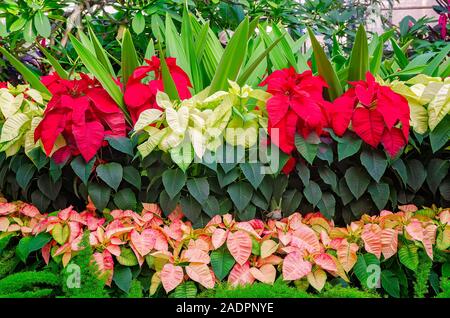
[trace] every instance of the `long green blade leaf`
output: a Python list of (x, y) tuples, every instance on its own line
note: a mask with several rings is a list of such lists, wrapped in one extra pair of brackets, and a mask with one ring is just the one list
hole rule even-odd
[(64, 79), (69, 79), (68, 74), (55, 57), (53, 57), (51, 53), (38, 43), (37, 44), (41, 52), (44, 54), (48, 61), (52, 66), (60, 77)]
[(341, 84), (337, 75), (323, 49), (317, 40), (312, 30), (308, 28), (308, 31), (310, 38), (319, 75), (327, 82), (329, 86), (327, 90), (329, 97), (331, 101), (342, 95), (343, 91)]
[(423, 73), (426, 75), (432, 76), (436, 75), (438, 69), (441, 62), (449, 55), (450, 51), (450, 44), (447, 45), (447, 46), (440, 51), (438, 55), (433, 58), (426, 68)]
[(159, 50), (161, 65), (161, 71), (164, 88), (164, 92), (168, 95), (171, 100), (180, 100), (179, 94), (174, 81), (171, 75), (165, 59), (164, 53), (161, 46), (161, 42), (158, 42), (158, 46)]
[(235, 81), (238, 75), (246, 54), (248, 36), (249, 22), (248, 18), (245, 18), (238, 27), (229, 42), (223, 54), (211, 83), (209, 94), (212, 94), (221, 90), (227, 90), (228, 86), (228, 80)]
[(121, 69), (123, 84), (126, 85), (128, 79), (136, 68), (140, 65), (137, 55), (135, 47), (132, 39), (131, 34), (127, 28), (123, 35), (122, 45), (121, 62)]
[(83, 45), (80, 41), (73, 36), (69, 35), (71, 43), (79, 56), (81, 60), (90, 73), (94, 75), (111, 97), (118, 105), (124, 114), (127, 121), (131, 126), (132, 123), (131, 118), (124, 104), (123, 99), (123, 95), (118, 85), (116, 84), (111, 76), (99, 62), (98, 64), (98, 60), (90, 50), (83, 46)]
[(355, 40), (351, 55), (349, 64), (348, 77), (348, 81), (356, 81), (365, 79), (365, 75), (369, 69), (368, 45), (367, 36), (366, 32), (363, 25), (361, 24), (358, 29)]
[(111, 63), (105, 50), (90, 26), (88, 27), (89, 35), (91, 40), (97, 57), (104, 67), (111, 75), (111, 76), (115, 76), (115, 73)]
[(19, 60), (7, 51), (4, 47), (0, 46), (0, 51), (17, 71), (21, 74), (25, 80), (29, 83), (31, 87), (50, 97), (53, 96), (52, 95), (45, 85), (40, 81), (39, 77), (30, 70)]
[(256, 58), (252, 64), (248, 66), (244, 72), (240, 75), (237, 81), (240, 86), (243, 86), (246, 82), (253, 72), (258, 66), (267, 56), (270, 52), (282, 39), (284, 35), (283, 33), (283, 35), (277, 38), (263, 53)]

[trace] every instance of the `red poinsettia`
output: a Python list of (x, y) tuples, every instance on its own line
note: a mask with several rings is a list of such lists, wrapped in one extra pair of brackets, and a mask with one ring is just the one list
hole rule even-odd
[(52, 98), (49, 102), (45, 111), (43, 119), (35, 130), (35, 140), (41, 140), (47, 156), (51, 154), (57, 139), (60, 134), (65, 138), (66, 145), (55, 152), (52, 157), (58, 162), (64, 162), (71, 156), (81, 154), (86, 161), (92, 159), (105, 142), (105, 136), (126, 136), (126, 128), (124, 115), (105, 90), (101, 86), (99, 82), (82, 73), (79, 80), (66, 80), (61, 78), (56, 74), (42, 77), (42, 81), (52, 94)]
[[(160, 60), (158, 57), (154, 56), (149, 60), (145, 60), (148, 65), (138, 67), (129, 78), (125, 88), (124, 101), (127, 106), (134, 123), (137, 121), (141, 112), (147, 109), (154, 108), (159, 108), (156, 102), (156, 97), (157, 91), (164, 91), (164, 87), (162, 78)], [(192, 97), (188, 87), (192, 87), (188, 76), (176, 63), (176, 58), (166, 58), (166, 62), (172, 77), (174, 81), (181, 99), (186, 99)], [(142, 83), (142, 80), (147, 77), (150, 72), (154, 72), (154, 79), (149, 81), (147, 84)]]
[[(269, 75), (259, 86), (267, 86), (267, 91), (273, 95), (267, 102), (266, 106), (269, 120), (268, 129), (273, 141), (280, 149), (286, 153), (291, 153), (294, 148), (295, 133), (298, 132), (306, 139), (312, 131), (320, 135), (323, 129), (327, 123), (327, 119), (324, 106), (326, 103), (322, 96), (323, 88), (328, 85), (319, 77), (315, 76), (308, 70), (298, 75), (292, 67), (281, 70), (278, 70)], [(277, 132), (279, 135), (275, 138)]]
[(395, 156), (401, 148), (405, 146), (408, 140), (409, 132), (409, 127), (410, 111), (407, 100), (402, 96), (392, 91), (390, 87), (379, 85), (371, 73), (367, 72), (365, 81), (352, 82), (352, 87), (343, 95), (335, 100), (330, 109), (329, 116), (333, 130), (339, 136), (343, 135), (351, 123), (352, 130), (364, 141), (373, 147), (377, 147), (381, 143), (392, 158)]
[(7, 88), (7, 82), (0, 82), (0, 88)]

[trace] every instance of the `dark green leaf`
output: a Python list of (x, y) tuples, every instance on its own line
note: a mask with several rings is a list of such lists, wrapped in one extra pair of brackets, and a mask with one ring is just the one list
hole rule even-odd
[(201, 204), (203, 204), (208, 198), (210, 191), (209, 185), (208, 181), (206, 177), (202, 178), (195, 178), (187, 180), (187, 187), (190, 194)]
[(382, 152), (375, 149), (365, 149), (361, 152), (360, 159), (362, 164), (366, 169), (367, 171), (372, 177), (376, 182), (379, 182), (385, 171), (387, 167), (387, 161), (385, 156)]
[(16, 180), (18, 184), (21, 188), (25, 190), (29, 184), (33, 176), (36, 171), (36, 167), (33, 164), (29, 163), (27, 164), (21, 165), (17, 171), (16, 176)]
[(201, 214), (202, 209), (201, 205), (192, 197), (191, 196), (187, 197), (180, 198), (180, 202), (183, 213), (191, 222), (196, 223), (199, 218)]
[(235, 263), (235, 261), (233, 257), (228, 250), (225, 245), (220, 248), (216, 250), (211, 253), (211, 265), (215, 275), (219, 280), (223, 280), (228, 274), (231, 270)]
[(110, 163), (102, 164), (97, 167), (96, 170), (98, 177), (102, 180), (109, 186), (116, 191), (117, 191), (123, 177), (123, 169), (121, 165), (118, 163), (112, 162)]
[(117, 264), (114, 268), (113, 280), (118, 287), (124, 292), (127, 293), (130, 291), (132, 280), (132, 275), (131, 268), (129, 267), (122, 266), (118, 265)]
[(299, 134), (296, 134), (295, 139), (295, 145), (297, 149), (302, 156), (308, 163), (312, 164), (315, 158), (317, 153), (318, 146), (319, 145), (310, 143), (306, 140)]
[(313, 206), (317, 206), (317, 205), (320, 200), (322, 196), (322, 192), (318, 184), (315, 182), (311, 180), (305, 187), (303, 193), (305, 197)]
[(116, 137), (108, 136), (104, 138), (106, 139), (111, 147), (123, 153), (127, 154), (131, 156), (134, 156), (133, 147), (132, 143), (130, 139), (125, 137)]
[(232, 184), (228, 187), (227, 191), (230, 196), (230, 197), (237, 209), (241, 212), (247, 207), (250, 202), (251, 199), (253, 194), (253, 190), (252, 186), (248, 183), (244, 182), (240, 181), (242, 182)]
[(185, 185), (186, 183), (186, 175), (182, 170), (177, 168), (177, 169), (166, 170), (163, 174), (162, 177), (162, 181), (165, 189), (170, 198), (173, 199), (181, 190)]
[(264, 177), (264, 174), (262, 170), (263, 169), (261, 163), (257, 162), (259, 163), (242, 163), (241, 162), (240, 167), (246, 178), (252, 185), (255, 189), (257, 189), (261, 183)]
[(383, 270), (381, 273), (381, 284), (384, 290), (391, 296), (395, 298), (399, 298), (400, 296), (400, 289), (399, 280), (397, 276), (392, 272), (388, 270)]
[(72, 160), (70, 164), (72, 168), (75, 173), (81, 180), (86, 186), (87, 183), (93, 168), (95, 162), (95, 158), (91, 159), (87, 164), (82, 157), (83, 156), (79, 156)]
[(88, 188), (88, 193), (90, 197), (98, 211), (102, 212), (106, 207), (110, 199), (111, 193), (111, 189), (108, 187), (101, 184), (93, 183), (89, 183)]
[(336, 201), (332, 193), (327, 192), (322, 194), (322, 198), (321, 199), (318, 203), (318, 209), (319, 207), (321, 213), (327, 218), (331, 220), (332, 220), (335, 214), (335, 211)]
[(364, 80), (367, 71), (369, 71), (369, 63), (368, 48), (367, 35), (365, 30), (363, 24), (361, 24), (358, 29), (353, 47), (350, 58), (348, 74), (348, 81), (353, 81)]
[(408, 182), (406, 183), (414, 190), (412, 191), (417, 192), (420, 188), (424, 182), (427, 176), (426, 170), (425, 169), (423, 165), (419, 160), (415, 159), (408, 160), (407, 165)]
[(345, 176), (346, 183), (349, 189), (355, 198), (358, 199), (363, 195), (367, 188), (370, 182), (370, 178), (361, 167), (351, 167), (346, 171)]
[(51, 200), (54, 201), (58, 196), (62, 186), (62, 180), (60, 179), (54, 183), (51, 179), (49, 175), (45, 174), (40, 176), (37, 183), (38, 185), (39, 190)]
[(141, 176), (138, 170), (132, 166), (128, 166), (123, 169), (123, 179), (127, 182), (134, 186), (139, 190), (140, 190), (141, 186)]
[(437, 189), (443, 180), (448, 174), (449, 169), (450, 165), (450, 160), (444, 160), (436, 158), (432, 158), (428, 164), (427, 171), (427, 175), (426, 180), (429, 187), (433, 194), (435, 194)]
[(137, 202), (136, 197), (133, 191), (129, 188), (124, 188), (119, 191), (115, 194), (113, 199), (114, 203), (119, 209), (126, 210), (135, 210)]
[(390, 189), (388, 184), (384, 183), (371, 183), (369, 187), (368, 186), (368, 190), (372, 198), (372, 199), (379, 210), (384, 210), (389, 199), (390, 193)]

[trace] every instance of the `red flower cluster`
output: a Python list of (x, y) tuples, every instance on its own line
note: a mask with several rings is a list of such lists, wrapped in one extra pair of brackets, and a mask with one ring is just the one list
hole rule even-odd
[(408, 143), (410, 110), (406, 99), (402, 96), (392, 91), (389, 87), (380, 85), (376, 82), (374, 77), (368, 72), (366, 75), (366, 81), (361, 81), (350, 83), (354, 86), (348, 90), (345, 94), (335, 100), (329, 112), (329, 116), (333, 130), (339, 136), (343, 135), (351, 123), (352, 130), (364, 141), (373, 147), (377, 147), (381, 143), (392, 158)]
[[(159, 108), (156, 102), (156, 97), (157, 91), (164, 91), (160, 61), (159, 57), (153, 56), (150, 60), (146, 59), (147, 66), (141, 66), (135, 69), (133, 73), (128, 80), (125, 90), (124, 99), (134, 123), (137, 121), (141, 112), (147, 109), (155, 108)], [(166, 60), (169, 70), (177, 88), (180, 98), (183, 99), (190, 98), (191, 94), (188, 87), (192, 87), (188, 76), (176, 63), (176, 58), (166, 58)], [(142, 83), (142, 80), (147, 77), (150, 72), (154, 72), (154, 79), (149, 81), (147, 84)]]
[(7, 88), (7, 82), (0, 82), (0, 88)]
[(105, 90), (101, 86), (99, 82), (85, 74), (80, 73), (80, 80), (64, 80), (56, 74), (42, 77), (42, 81), (53, 95), (46, 108), (43, 119), (35, 130), (35, 141), (41, 139), (46, 154), (50, 155), (57, 139), (61, 133), (67, 145), (54, 152), (53, 157), (57, 163), (66, 161), (71, 156), (81, 154), (86, 161), (92, 159), (105, 142), (105, 136), (126, 136), (126, 128), (124, 115)]
[[(324, 107), (327, 102), (323, 99), (322, 94), (323, 88), (328, 85), (319, 77), (313, 76), (311, 71), (306, 71), (298, 75), (292, 67), (285, 69), (276, 71), (269, 75), (259, 86), (267, 86), (267, 91), (273, 95), (267, 102), (267, 109), (269, 121), (268, 126), (269, 134), (272, 138), (272, 140), (280, 149), (286, 153), (291, 153), (294, 148), (295, 134), (297, 132), (306, 138), (311, 132), (315, 132), (320, 135), (326, 126), (327, 122), (326, 111)], [(275, 138), (276, 130), (278, 128), (279, 138)]]

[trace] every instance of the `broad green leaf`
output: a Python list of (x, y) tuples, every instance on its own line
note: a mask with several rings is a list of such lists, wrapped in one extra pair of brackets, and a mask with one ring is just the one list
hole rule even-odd
[(176, 287), (172, 295), (173, 295), (174, 298), (195, 298), (197, 294), (197, 288), (194, 282), (190, 281), (186, 281)]
[(133, 147), (131, 140), (129, 138), (125, 137), (108, 136), (104, 138), (106, 139), (111, 147), (125, 154), (127, 154), (131, 156), (134, 156)]
[(405, 69), (405, 68), (409, 62), (406, 56), (402, 50), (394, 39), (391, 39), (391, 44), (393, 48), (394, 52), (394, 56), (397, 62), (401, 69)]
[(406, 244), (402, 246), (401, 246), (398, 252), (400, 262), (408, 268), (413, 271), (416, 271), (419, 264), (418, 248), (416, 245), (412, 244)]
[(376, 288), (379, 282), (381, 271), (380, 267), (380, 263), (376, 256), (370, 253), (367, 253), (362, 255), (362, 254), (358, 255), (357, 261), (353, 269), (354, 272), (363, 287), (370, 289)]
[(98, 166), (97, 165), (96, 172), (98, 177), (102, 180), (109, 186), (116, 191), (117, 191), (120, 184), (123, 178), (123, 169), (121, 165), (118, 163), (112, 162), (110, 163), (102, 164)]
[(201, 204), (205, 203), (205, 202), (208, 198), (210, 191), (210, 189), (208, 181), (206, 177), (200, 178), (196, 177), (198, 178), (189, 179), (186, 183), (189, 193)]
[(336, 191), (337, 187), (337, 177), (335, 172), (331, 170), (328, 166), (320, 166), (318, 170), (319, 175), (326, 184), (330, 185), (333, 191)]
[(295, 139), (295, 145), (297, 149), (304, 159), (310, 164), (312, 164), (317, 154), (318, 145), (316, 144), (311, 143), (304, 139), (300, 134), (296, 134)]
[(428, 164), (426, 181), (433, 195), (435, 194), (437, 189), (441, 183), (448, 174), (449, 169), (450, 165), (450, 160), (444, 160), (437, 158), (432, 158)]
[(237, 83), (241, 86), (242, 86), (247, 83), (247, 81), (255, 70), (260, 64), (267, 56), (276, 45), (281, 41), (285, 34), (283, 34), (274, 41), (266, 48), (264, 52), (263, 52), (247, 67), (245, 69), (239, 76), (237, 80)]
[(141, 189), (141, 176), (138, 170), (132, 166), (128, 166), (123, 168), (123, 179), (127, 182), (134, 186), (139, 190)]
[(35, 42), (36, 36), (33, 20), (32, 19), (27, 21), (24, 27), (23, 34), (23, 36), (26, 42), (31, 43)]
[(367, 71), (369, 71), (369, 63), (368, 48), (367, 35), (365, 30), (363, 24), (361, 24), (358, 29), (353, 47), (350, 58), (348, 74), (348, 81), (353, 81), (364, 80)]
[(179, 200), (180, 202), (183, 213), (191, 222), (196, 223), (200, 218), (202, 214), (202, 209), (201, 205), (192, 197), (191, 196), (187, 197), (183, 197)]
[(58, 179), (55, 183), (48, 174), (44, 174), (39, 177), (37, 184), (39, 189), (39, 190), (51, 200), (54, 201), (58, 196), (60, 192), (62, 185), (62, 179)]
[(26, 189), (30, 182), (36, 171), (36, 167), (32, 164), (31, 163), (27, 163), (20, 166), (18, 170), (17, 169), (16, 178), (15, 176), (18, 185), (24, 190)]
[(317, 40), (312, 30), (308, 28), (309, 37), (310, 37), (316, 63), (319, 75), (327, 82), (329, 86), (327, 90), (329, 97), (331, 101), (338, 97), (342, 95), (343, 91), (341, 84), (337, 75), (334, 69), (325, 53), (323, 49)]
[(240, 212), (244, 211), (244, 210), (248, 205), (249, 204), (253, 194), (253, 190), (252, 186), (248, 183), (241, 181), (242, 182), (234, 183), (228, 187), (227, 191), (230, 196), (231, 199), (238, 210)]
[(311, 180), (305, 187), (303, 193), (306, 199), (315, 207), (318, 203), (322, 197), (322, 192), (318, 184), (315, 182)]
[(247, 39), (249, 27), (249, 22), (248, 18), (245, 18), (238, 27), (228, 43), (222, 56), (211, 83), (209, 91), (209, 95), (221, 90), (227, 90), (229, 84), (228, 80), (236, 81), (238, 75), (245, 57), (247, 48)]
[(431, 131), (429, 136), (430, 140), (431, 146), (433, 153), (434, 153), (441, 149), (445, 144), (447, 144), (450, 139), (450, 115), (447, 115), (432, 132)]
[(133, 31), (137, 34), (139, 34), (143, 32), (145, 28), (145, 19), (142, 13), (141, 12), (137, 12), (132, 21), (132, 25)]
[(386, 157), (382, 152), (375, 149), (369, 149), (365, 148), (361, 153), (360, 158), (362, 164), (366, 169), (367, 171), (376, 182), (379, 182), (381, 178), (386, 170), (388, 164)]
[(219, 280), (222, 280), (228, 275), (235, 263), (235, 260), (228, 250), (225, 245), (220, 248), (216, 250), (211, 253), (211, 265), (215, 275)]
[(397, 276), (391, 271), (387, 270), (383, 270), (381, 273), (381, 284), (383, 288), (391, 297), (398, 298), (400, 297), (400, 289), (399, 280)]
[(345, 173), (344, 177), (348, 187), (351, 192), (356, 199), (359, 199), (365, 192), (370, 182), (370, 178), (368, 174), (360, 167), (350, 167)]
[(338, 160), (340, 161), (357, 153), (359, 150), (362, 144), (362, 140), (353, 137), (349, 134), (345, 134), (340, 140), (337, 147), (338, 149)]
[(263, 169), (261, 163), (242, 163), (239, 165), (247, 180), (251, 183), (255, 190), (256, 189), (257, 189), (261, 183), (264, 177)]
[(411, 187), (414, 192), (416, 192), (420, 189), (426, 178), (427, 174), (425, 169), (423, 165), (419, 160), (415, 159), (411, 159), (407, 161), (407, 171), (408, 179), (407, 184)]
[(162, 175), (162, 180), (164, 187), (165, 190), (171, 199), (173, 199), (181, 190), (185, 185), (186, 183), (186, 174), (180, 169), (170, 169), (165, 171)]
[(129, 267), (122, 266), (118, 265), (120, 266), (115, 266), (114, 269), (113, 280), (115, 283), (123, 292), (128, 293), (130, 290), (132, 282), (132, 275), (131, 268)]
[(137, 200), (134, 192), (129, 188), (124, 188), (119, 191), (115, 194), (113, 199), (114, 203), (119, 209), (126, 210), (135, 210), (136, 208)]
[(368, 191), (371, 195), (372, 199), (379, 210), (384, 210), (389, 199), (390, 193), (390, 189), (388, 184), (384, 183), (373, 182), (368, 186)]
[(79, 156), (74, 159), (70, 162), (71, 167), (75, 173), (81, 180), (86, 186), (88, 181), (88, 180), (92, 172), (93, 167), (95, 162), (95, 158), (94, 158), (87, 163), (85, 161), (82, 157), (83, 156)]
[(50, 22), (48, 18), (41, 10), (37, 11), (34, 17), (34, 26), (39, 34), (43, 37), (46, 38), (50, 37), (51, 33), (51, 26)]
[(330, 220), (332, 220), (335, 214), (335, 210), (336, 202), (335, 198), (332, 193), (327, 192), (322, 194), (322, 198), (321, 199), (318, 203), (318, 207), (323, 215)]
[(101, 184), (93, 183), (89, 183), (88, 188), (88, 192), (89, 196), (93, 202), (98, 211), (101, 212), (105, 209), (110, 199), (111, 193), (111, 189), (108, 187)]
[(120, 264), (128, 267), (138, 265), (138, 261), (136, 256), (131, 248), (129, 248), (121, 247), (120, 252), (121, 250), (120, 256), (116, 256), (116, 258), (119, 263)]

